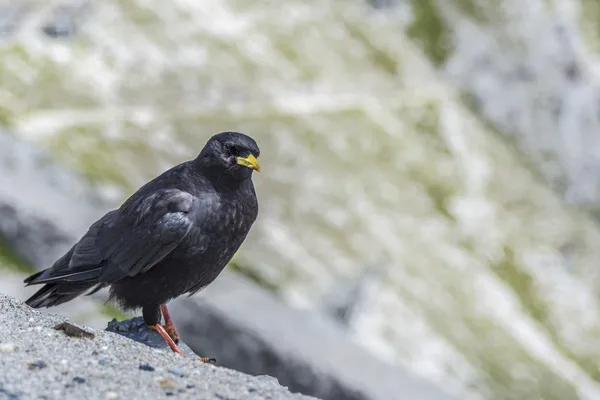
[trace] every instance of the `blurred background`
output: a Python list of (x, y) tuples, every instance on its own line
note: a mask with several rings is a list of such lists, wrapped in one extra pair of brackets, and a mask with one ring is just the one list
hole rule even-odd
[[(464, 399), (557, 399), (600, 398), (600, 268), (600, 3), (588, 0), (372, 0), (340, 1), (286, 0), (278, 2), (236, 0), (2, 0), (0, 10), (0, 291), (25, 299), (22, 276), (51, 262), (66, 247), (20, 247), (19, 217), (43, 218), (78, 235), (109, 208), (116, 207), (143, 183), (176, 163), (195, 157), (211, 134), (232, 129), (254, 136), (261, 148), (261, 174), (254, 175), (261, 208), (257, 223), (230, 267), (279, 297), (291, 307), (328, 316), (346, 332), (347, 338), (387, 364), (400, 366)], [(121, 316), (112, 306), (87, 298), (67, 308), (76, 321), (103, 327), (110, 316)], [(34, 237), (46, 228), (32, 224)]]

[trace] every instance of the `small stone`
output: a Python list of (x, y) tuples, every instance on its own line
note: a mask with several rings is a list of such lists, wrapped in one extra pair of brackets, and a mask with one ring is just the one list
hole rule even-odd
[(168, 370), (169, 373), (178, 377), (184, 377), (185, 375), (183, 371), (179, 369), (176, 368)]
[(165, 389), (171, 389), (175, 388), (175, 383), (173, 380), (169, 379), (161, 379), (159, 383), (162, 388)]
[(55, 325), (54, 329), (57, 330), (63, 331), (67, 336), (71, 337), (86, 338), (92, 339), (96, 336), (92, 333), (84, 330), (72, 324), (65, 322)]
[(41, 360), (36, 362), (28, 364), (28, 369), (31, 370), (39, 370), (47, 367), (47, 363)]
[(115, 392), (109, 391), (111, 392), (107, 392), (105, 397), (106, 397), (107, 400), (114, 400), (119, 398), (118, 394)]
[(140, 370), (152, 372), (155, 371), (155, 368), (148, 364), (141, 364), (139, 367)]
[(77, 376), (73, 378), (73, 382), (78, 384), (82, 384), (86, 382), (86, 379), (81, 377), (80, 377)]
[(0, 343), (0, 353), (10, 353), (15, 351), (16, 347), (14, 343), (13, 343), (7, 342), (9, 343)]

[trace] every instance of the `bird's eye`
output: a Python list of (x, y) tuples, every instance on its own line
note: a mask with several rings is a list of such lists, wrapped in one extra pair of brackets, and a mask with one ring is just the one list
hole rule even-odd
[(232, 144), (228, 143), (227, 142), (224, 146), (224, 149), (226, 153), (236, 156), (238, 156), (241, 154), (240, 149)]
[(225, 143), (223, 146), (224, 153), (236, 156), (238, 155), (238, 150), (233, 144), (229, 143)]

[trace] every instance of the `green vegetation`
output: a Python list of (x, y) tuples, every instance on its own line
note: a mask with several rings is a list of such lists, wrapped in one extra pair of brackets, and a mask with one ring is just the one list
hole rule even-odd
[(408, 36), (419, 43), (426, 54), (432, 61), (436, 65), (441, 65), (445, 63), (451, 51), (451, 45), (448, 35), (448, 26), (434, 3), (436, 0), (411, 0), (411, 4), (414, 12), (414, 19), (408, 28), (406, 32)]
[[(468, 293), (464, 287), (442, 284), (436, 288), (440, 294), (444, 293), (449, 300), (442, 305), (433, 306), (413, 296), (410, 292), (403, 290), (402, 297), (414, 309), (418, 309), (426, 315), (432, 329), (445, 339), (453, 348), (461, 354), (468, 363), (480, 371), (476, 378), (467, 383), (473, 390), (486, 394), (484, 398), (503, 400), (508, 399), (536, 399), (555, 400), (578, 399), (577, 391), (572, 383), (560, 376), (542, 362), (536, 359), (522, 343), (499, 324), (490, 323), (490, 317), (484, 309), (470, 302)], [(453, 312), (460, 308), (460, 316), (456, 319), (445, 319), (446, 312)], [(444, 282), (442, 273), (439, 282)], [(524, 384), (523, 376), (527, 376), (527, 380)]]
[(591, 48), (597, 51), (600, 50), (600, 3), (593, 1), (581, 1), (581, 9), (579, 14), (581, 19), (579, 24), (582, 35)]
[(8, 245), (3, 237), (0, 234), (0, 268), (6, 268), (20, 272), (26, 273), (30, 274), (36, 271), (35, 267), (26, 261), (12, 250)]
[(10, 127), (12, 125), (14, 116), (10, 109), (6, 108), (5, 108), (0, 105), (0, 126)]
[(521, 304), (527, 313), (540, 324), (563, 354), (577, 364), (584, 370), (594, 379), (600, 382), (600, 371), (597, 358), (591, 355), (581, 356), (577, 355), (565, 346), (553, 326), (549, 307), (546, 301), (540, 297), (536, 288), (534, 279), (528, 274), (517, 264), (513, 251), (509, 248), (505, 248), (505, 258), (493, 268), (494, 272), (510, 286), (519, 298)]
[(125, 320), (129, 318), (128, 316), (121, 312), (119, 308), (114, 305), (110, 303), (106, 303), (102, 305), (101, 310), (100, 310), (102, 314), (110, 318), (115, 318), (119, 321)]
[(373, 64), (375, 66), (379, 68), (386, 73), (392, 75), (397, 74), (399, 67), (399, 62), (383, 50), (379, 49), (373, 42), (373, 39), (366, 35), (359, 27), (348, 24), (346, 28), (353, 38), (357, 40), (362, 44)]
[(523, 306), (529, 315), (541, 324), (546, 326), (549, 321), (549, 312), (546, 302), (538, 296), (535, 286), (535, 282), (530, 275), (525, 272), (516, 262), (514, 252), (509, 248), (505, 247), (504, 252), (505, 256), (503, 260), (494, 266), (493, 271), (512, 288), (519, 297)]
[(259, 274), (258, 269), (249, 267), (241, 264), (239, 261), (232, 261), (226, 266), (246, 277), (250, 280), (254, 282), (258, 285), (272, 292), (277, 292), (279, 288), (274, 284), (263, 279)]
[[(478, 0), (455, 0), (455, 4), (462, 13), (463, 14), (472, 18), (476, 21), (482, 23), (489, 22), (488, 16), (486, 15), (486, 11), (479, 3), (478, 5)], [(499, 12), (500, 7), (494, 7)]]

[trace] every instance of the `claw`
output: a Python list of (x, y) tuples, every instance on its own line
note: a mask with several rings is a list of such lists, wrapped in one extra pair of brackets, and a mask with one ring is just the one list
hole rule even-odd
[(185, 357), (185, 354), (181, 351), (177, 345), (166, 331), (160, 324), (155, 324), (157, 325), (152, 325), (148, 327), (156, 331), (157, 331), (166, 342), (169, 346), (173, 352), (175, 352)]

